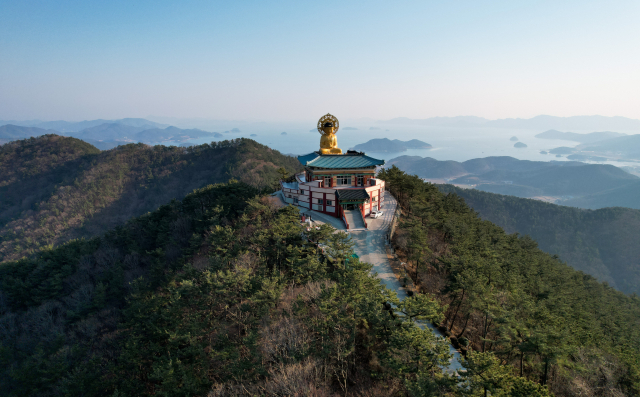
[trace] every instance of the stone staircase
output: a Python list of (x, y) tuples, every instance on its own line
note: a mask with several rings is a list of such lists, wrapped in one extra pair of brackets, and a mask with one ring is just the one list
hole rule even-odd
[(348, 224), (348, 229), (352, 230), (353, 229), (365, 229), (366, 227), (360, 211), (361, 210), (344, 210), (344, 214)]

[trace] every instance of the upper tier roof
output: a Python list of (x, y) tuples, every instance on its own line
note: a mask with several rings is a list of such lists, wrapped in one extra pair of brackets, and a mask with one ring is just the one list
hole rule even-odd
[(313, 152), (309, 154), (298, 156), (298, 158), (302, 165), (316, 168), (335, 169), (368, 168), (383, 165), (385, 164), (385, 160), (381, 160), (370, 157), (362, 153), (331, 154), (320, 154), (317, 152)]

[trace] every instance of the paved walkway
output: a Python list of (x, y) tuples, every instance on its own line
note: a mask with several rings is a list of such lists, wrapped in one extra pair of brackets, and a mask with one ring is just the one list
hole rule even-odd
[[(376, 219), (366, 218), (369, 230), (347, 230), (342, 220), (325, 214), (297, 206), (300, 212), (306, 215), (311, 215), (314, 225), (328, 223), (338, 230), (348, 232), (354, 243), (354, 250), (361, 261), (372, 264), (374, 271), (386, 287), (396, 292), (399, 299), (404, 300), (407, 296), (407, 290), (401, 284), (391, 264), (386, 241), (386, 235), (391, 224), (397, 203), (389, 192), (385, 192), (383, 208), (384, 215)], [(455, 373), (464, 369), (461, 364), (461, 355), (453, 346), (449, 345), (452, 358), (446, 372)], [(429, 322), (417, 322), (421, 328), (427, 327), (440, 337), (445, 337)], [(287, 205), (280, 191), (273, 195), (279, 198), (283, 206)]]
[[(352, 239), (355, 244), (354, 249), (361, 261), (369, 263), (373, 265), (373, 270), (387, 287), (392, 290), (396, 291), (397, 295), (400, 300), (404, 300), (407, 296), (406, 289), (403, 288), (390, 263), (386, 245), (386, 236), (388, 228), (390, 227), (393, 215), (396, 209), (397, 201), (386, 191), (384, 205), (382, 209), (384, 213), (382, 217), (375, 219), (367, 218), (369, 229), (365, 231), (356, 231), (350, 232)], [(454, 373), (459, 370), (463, 370), (460, 353), (454, 347), (450, 345), (450, 352), (453, 356), (448, 367), (446, 368), (447, 372)], [(443, 337), (443, 335), (431, 324), (427, 322), (417, 322), (421, 328), (428, 327), (438, 336)]]

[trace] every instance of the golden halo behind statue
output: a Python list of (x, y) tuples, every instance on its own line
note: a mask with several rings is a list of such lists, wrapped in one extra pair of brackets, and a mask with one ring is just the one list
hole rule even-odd
[(325, 123), (330, 122), (333, 124), (334, 129), (334, 133), (338, 133), (337, 132), (339, 128), (339, 122), (337, 118), (329, 113), (327, 113), (327, 114), (321, 117), (318, 122), (317, 127), (318, 130), (320, 134), (324, 134), (323, 127)]

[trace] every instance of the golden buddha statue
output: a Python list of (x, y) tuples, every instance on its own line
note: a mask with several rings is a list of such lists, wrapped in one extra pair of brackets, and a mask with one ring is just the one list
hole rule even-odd
[(339, 125), (338, 119), (329, 113), (319, 119), (317, 127), (322, 136), (320, 142), (320, 154), (342, 154), (342, 150), (338, 147), (336, 133), (338, 131)]

